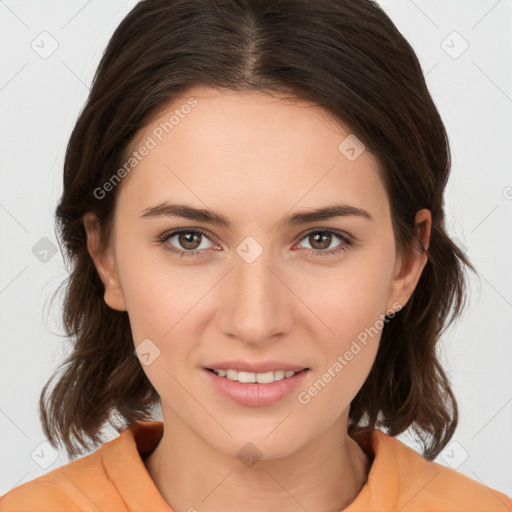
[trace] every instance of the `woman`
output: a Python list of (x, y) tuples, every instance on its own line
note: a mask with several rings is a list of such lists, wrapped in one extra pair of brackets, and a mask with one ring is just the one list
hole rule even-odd
[[(146, 0), (137, 4), (114, 33), (98, 69), (89, 98), (72, 134), (66, 154), (63, 195), (57, 210), (57, 223), (72, 267), (64, 305), (64, 321), (75, 348), (54, 385), (43, 388), (40, 404), (43, 427), (52, 445), (62, 444), (72, 458), (101, 443), (101, 428), (112, 424), (122, 434), (94, 452), (9, 491), (0, 502), (0, 510), (204, 511), (252, 510), (510, 510), (511, 498), (432, 461), (452, 438), (458, 419), (456, 400), (434, 350), (442, 332), (464, 308), (465, 268), (475, 269), (445, 232), (443, 195), (450, 168), (448, 140), (414, 52), (379, 6), (370, 0), (271, 1), (267, 0)], [(423, 444), (423, 457), (393, 437), (412, 427)], [(153, 419), (159, 405), (163, 421)]]

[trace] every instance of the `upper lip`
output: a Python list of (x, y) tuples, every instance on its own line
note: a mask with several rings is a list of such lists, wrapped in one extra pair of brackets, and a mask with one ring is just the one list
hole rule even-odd
[(277, 361), (271, 361), (251, 362), (240, 360), (234, 361), (225, 361), (214, 363), (206, 367), (208, 369), (233, 369), (239, 371), (258, 373), (262, 373), (279, 370), (289, 371), (293, 371), (297, 372), (307, 368), (304, 366)]

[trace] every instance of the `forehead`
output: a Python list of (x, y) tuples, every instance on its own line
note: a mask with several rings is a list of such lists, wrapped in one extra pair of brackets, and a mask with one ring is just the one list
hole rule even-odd
[(175, 98), (159, 110), (131, 144), (131, 152), (150, 146), (122, 186), (127, 189), (121, 195), (140, 211), (150, 204), (176, 199), (190, 202), (199, 207), (210, 206), (216, 210), (225, 210), (234, 205), (247, 205), (247, 216), (253, 208), (280, 208), (288, 210), (294, 206), (320, 206), (326, 202), (339, 202), (345, 200), (356, 206), (371, 207), (376, 214), (381, 210), (388, 211), (387, 198), (378, 171), (378, 161), (368, 150), (364, 151), (356, 158), (348, 158), (346, 152), (347, 140), (358, 152), (361, 148), (348, 129), (325, 109), (303, 101), (257, 92), (238, 92), (201, 87), (192, 89)]

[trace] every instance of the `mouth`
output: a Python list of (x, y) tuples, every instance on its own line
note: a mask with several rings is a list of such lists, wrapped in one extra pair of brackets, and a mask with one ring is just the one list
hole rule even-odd
[(239, 371), (235, 369), (225, 369), (205, 368), (219, 377), (246, 384), (256, 383), (261, 384), (268, 384), (282, 380), (291, 378), (297, 374), (309, 370), (309, 368), (304, 368), (301, 370), (296, 371), (292, 370), (278, 370), (263, 372), (259, 372)]
[(239, 405), (249, 407), (260, 407), (269, 406), (290, 397), (292, 393), (306, 378), (310, 372), (309, 368), (290, 370), (279, 369), (262, 372), (252, 372), (227, 368), (203, 368), (202, 374), (207, 380), (207, 385), (218, 393), (220, 397), (229, 399)]

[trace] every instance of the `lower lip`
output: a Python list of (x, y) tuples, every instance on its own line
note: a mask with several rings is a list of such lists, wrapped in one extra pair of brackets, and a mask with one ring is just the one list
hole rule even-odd
[(237, 381), (233, 381), (225, 377), (220, 377), (211, 371), (204, 369), (203, 370), (212, 386), (222, 395), (234, 401), (240, 405), (255, 407), (267, 406), (275, 403), (291, 393), (295, 389), (299, 386), (304, 379), (308, 370), (303, 370), (288, 378), (286, 378), (266, 384), (254, 383), (241, 383)]

